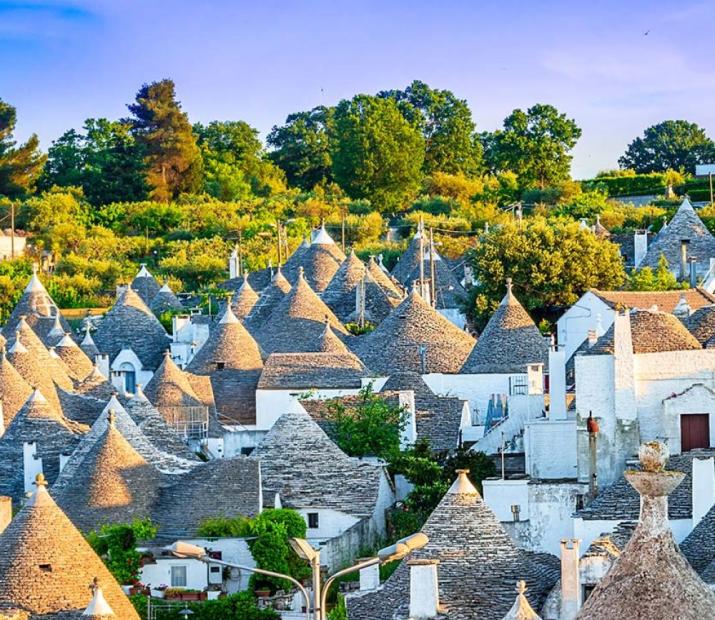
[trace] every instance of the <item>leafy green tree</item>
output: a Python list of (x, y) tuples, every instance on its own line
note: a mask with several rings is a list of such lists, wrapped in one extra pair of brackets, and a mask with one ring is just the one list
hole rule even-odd
[(202, 180), (202, 165), (201, 154), (187, 116), (176, 99), (174, 82), (168, 79), (143, 85), (136, 95), (136, 102), (127, 106), (133, 116), (129, 121), (134, 137), (144, 153), (147, 170), (146, 180), (151, 188), (150, 196), (155, 200), (166, 202), (184, 192), (193, 192), (199, 188)]
[(77, 186), (82, 187), (86, 198), (92, 205), (104, 205), (112, 202), (144, 200), (148, 190), (144, 179), (145, 171), (142, 153), (130, 131), (128, 123), (101, 119), (86, 119), (83, 134), (70, 129), (54, 142), (48, 152), (48, 159), (40, 183), (42, 188)]
[(682, 120), (668, 120), (647, 128), (642, 137), (638, 137), (629, 144), (625, 153), (618, 161), (620, 168), (632, 169), (639, 173), (662, 172), (671, 169), (694, 173), (696, 164), (715, 162), (715, 144), (697, 124)]
[(138, 541), (152, 539), (156, 536), (157, 528), (149, 519), (138, 519), (128, 524), (106, 524), (101, 526), (98, 531), (92, 531), (87, 536), (87, 540), (94, 550), (103, 560), (108, 569), (120, 584), (130, 584), (139, 577), (141, 555), (136, 549)]
[(269, 154), (270, 159), (285, 172), (289, 185), (308, 191), (313, 189), (316, 185), (326, 185), (333, 181), (332, 164), (329, 133), (333, 110), (322, 105), (309, 111), (290, 114), (283, 126), (274, 126), (267, 138), (267, 143), (272, 150)]
[[(250, 592), (240, 592), (214, 600), (199, 602), (184, 602), (181, 607), (167, 608), (158, 608), (154, 606), (152, 610), (152, 620), (176, 620), (182, 617), (178, 610), (186, 608), (192, 612), (191, 620), (279, 620), (280, 616), (271, 608), (259, 609), (256, 600)], [(147, 620), (148, 616), (147, 605), (147, 597), (143, 595), (133, 595), (130, 599), (142, 620)]]
[(38, 138), (34, 133), (25, 143), (18, 146), (13, 137), (16, 121), (16, 109), (12, 106), (0, 99), (0, 194), (12, 198), (21, 197), (31, 193), (40, 174), (46, 158), (40, 151)]
[(471, 112), (465, 100), (459, 99), (450, 91), (433, 89), (423, 82), (415, 80), (404, 90), (382, 91), (378, 96), (393, 99), (401, 104), (401, 109), (409, 122), (420, 127), (425, 141), (424, 173), (428, 175), (438, 172), (474, 176), (481, 170), (482, 146), (475, 134), (475, 126)]
[(350, 456), (376, 456), (388, 461), (400, 451), (400, 436), (406, 424), (405, 412), (403, 408), (389, 403), (381, 396), (373, 391), (372, 385), (368, 384), (360, 390), (357, 400), (349, 409), (339, 400), (329, 402), (327, 419), (331, 422), (330, 433), (331, 437), (340, 448)]
[(623, 262), (617, 245), (599, 238), (572, 220), (546, 218), (537, 216), (521, 222), (511, 221), (493, 229), (481, 239), (471, 256), (472, 265), (478, 282), (470, 291), (472, 302), (467, 309), (479, 325), (483, 325), (503, 298), (505, 278), (512, 277), (514, 292), (526, 309), (541, 318), (555, 307), (571, 306), (589, 288), (615, 289), (625, 281)]
[(404, 210), (418, 191), (421, 178), (421, 170), (424, 159), (424, 141), (418, 126), (406, 120), (395, 100), (363, 95), (358, 95), (351, 100), (342, 100), (335, 109), (332, 145), (333, 173), (337, 182), (351, 198), (367, 198), (381, 212), (390, 212)]
[(525, 111), (517, 108), (504, 120), (504, 128), (482, 138), (489, 167), (495, 172), (508, 170), (517, 174), (521, 188), (537, 187), (542, 189), (568, 179), (570, 174), (571, 150), (581, 136), (581, 130), (574, 121), (549, 104), (536, 104)]
[(658, 265), (654, 271), (651, 267), (644, 267), (633, 272), (628, 278), (627, 287), (630, 290), (643, 291), (658, 291), (679, 289), (688, 287), (688, 283), (679, 282), (676, 277), (671, 271), (667, 260), (665, 256), (661, 254), (658, 261)]
[(264, 157), (262, 144), (259, 139), (257, 130), (242, 121), (229, 121), (225, 122), (213, 121), (209, 125), (195, 124), (194, 129), (203, 157), (204, 164), (205, 190), (211, 195), (222, 200), (231, 201), (249, 198), (253, 195), (266, 196), (285, 189), (282, 172)]

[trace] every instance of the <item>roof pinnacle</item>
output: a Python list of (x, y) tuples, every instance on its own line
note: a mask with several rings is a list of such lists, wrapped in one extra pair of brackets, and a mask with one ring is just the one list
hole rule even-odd
[(36, 475), (36, 476), (34, 484), (38, 487), (38, 489), (41, 487), (46, 487), (48, 484), (46, 479), (43, 473), (41, 472)]
[(114, 428), (116, 419), (116, 413), (114, 409), (109, 409), (107, 416), (109, 427)]

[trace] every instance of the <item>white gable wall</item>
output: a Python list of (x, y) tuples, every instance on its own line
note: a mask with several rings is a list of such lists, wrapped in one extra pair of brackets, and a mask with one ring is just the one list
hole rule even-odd
[(359, 388), (347, 388), (343, 389), (304, 389), (256, 389), (256, 430), (268, 431), (284, 413), (295, 411), (297, 406), (302, 408), (299, 402), (300, 398), (309, 395), (311, 399), (327, 399), (349, 395), (359, 394)]
[(600, 325), (604, 332), (608, 330), (612, 324), (615, 316), (615, 311), (596, 295), (590, 291), (585, 294), (561, 316), (557, 322), (557, 332), (558, 344), (564, 347), (567, 361), (588, 335), (589, 330), (597, 330), (600, 316)]

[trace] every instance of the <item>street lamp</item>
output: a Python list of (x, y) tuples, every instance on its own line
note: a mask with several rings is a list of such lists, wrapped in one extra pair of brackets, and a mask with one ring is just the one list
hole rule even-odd
[(189, 617), (195, 613), (189, 609), (185, 606), (185, 608), (179, 612), (181, 616), (183, 616), (183, 620), (189, 620)]
[(332, 575), (323, 585), (320, 597), (320, 606), (319, 610), (314, 610), (314, 614), (315, 620), (326, 620), (326, 613), (327, 597), (330, 587), (336, 579), (350, 573), (378, 564), (384, 564), (402, 559), (408, 555), (413, 551), (425, 547), (429, 541), (428, 537), (424, 534), (420, 532), (406, 537), (399, 540), (394, 544), (378, 551), (377, 556), (360, 562), (350, 567), (341, 570)]
[(245, 571), (288, 580), (296, 586), (301, 592), (305, 602), (306, 618), (310, 620), (310, 599), (307, 592), (300, 582), (288, 575), (262, 569), (227, 562), (209, 557), (205, 548), (182, 541), (177, 541), (165, 549), (177, 557), (182, 558), (196, 559), (207, 564), (216, 564)]

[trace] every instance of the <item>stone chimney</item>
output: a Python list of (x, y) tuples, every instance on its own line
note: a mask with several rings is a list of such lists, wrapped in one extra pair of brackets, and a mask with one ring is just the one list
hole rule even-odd
[(411, 560), (407, 562), (410, 572), (410, 592), (409, 615), (410, 620), (424, 620), (434, 618), (440, 613), (438, 581), (438, 573), (437, 568), (440, 560), (422, 559), (424, 560)]
[(680, 244), (680, 281), (686, 281), (689, 275), (688, 262), (688, 248), (690, 241), (687, 239), (681, 239)]
[(712, 456), (707, 458), (694, 458), (692, 461), (692, 510), (693, 528), (697, 526), (702, 519), (708, 512), (715, 503), (715, 460)]
[(575, 619), (582, 604), (582, 596), (580, 578), (579, 561), (580, 553), (579, 555), (580, 540), (576, 539), (562, 539), (560, 544), (561, 548), (561, 613), (560, 620), (573, 620)]
[(549, 389), (550, 397), (549, 418), (553, 420), (566, 420), (566, 365), (565, 352), (564, 347), (554, 344), (550, 347), (548, 360), (549, 364)]
[(0, 533), (1, 535), (10, 523), (12, 519), (12, 499), (7, 496), (0, 496)]
[(679, 301), (675, 308), (673, 310), (672, 314), (679, 318), (683, 319), (688, 317), (692, 312), (691, 308), (688, 303), (684, 293), (681, 293)]
[(377, 589), (380, 585), (380, 577), (379, 564), (374, 564), (364, 568), (359, 571), (359, 591), (369, 591)]
[(645, 230), (636, 230), (634, 234), (634, 265), (637, 269), (641, 264), (647, 252), (648, 246), (648, 232)]

